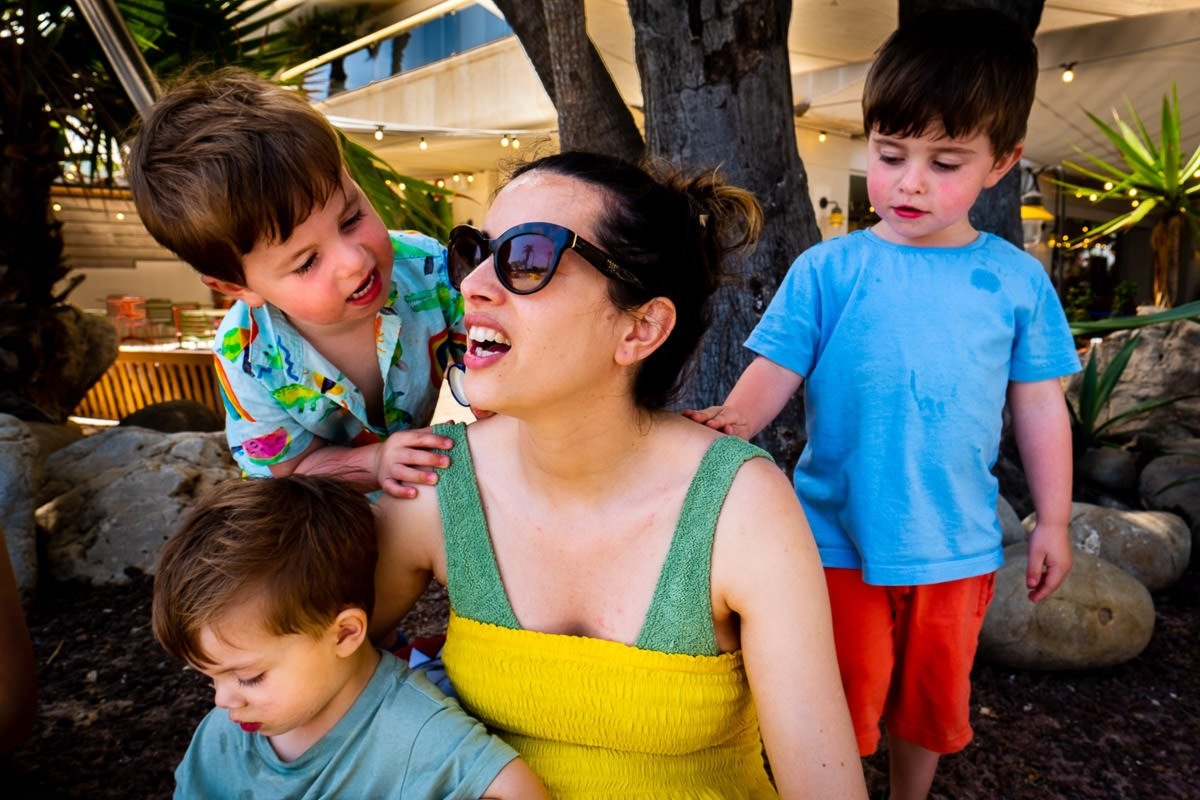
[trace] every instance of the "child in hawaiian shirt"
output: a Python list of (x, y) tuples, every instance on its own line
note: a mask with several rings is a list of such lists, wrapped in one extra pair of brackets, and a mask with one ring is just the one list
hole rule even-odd
[(427, 429), (448, 364), (465, 349), (461, 298), (448, 282), (444, 246), (415, 232), (390, 232), (344, 167), (339, 137), (328, 121), (299, 94), (241, 70), (224, 70), (180, 84), (149, 109), (126, 165), (140, 218), (157, 240), (200, 272), (205, 285), (236, 300), (218, 329), (214, 345), (216, 369), (227, 413), (226, 432), (235, 459), (247, 475), (337, 474), (364, 491), (384, 490), (398, 497), (414, 497), (417, 484), (435, 484), (434, 467), (446, 467), (449, 458), (432, 450), (452, 443)]

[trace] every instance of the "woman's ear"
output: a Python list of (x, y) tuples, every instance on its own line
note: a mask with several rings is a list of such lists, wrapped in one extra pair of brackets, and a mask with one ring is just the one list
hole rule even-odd
[(661, 346), (673, 329), (676, 321), (676, 311), (673, 302), (664, 297), (655, 297), (630, 313), (630, 321), (627, 329), (618, 346), (615, 357), (617, 363), (623, 366), (633, 365), (643, 360)]
[(239, 284), (211, 277), (203, 274), (200, 279), (204, 285), (215, 291), (237, 300), (241, 300), (251, 307), (258, 307), (264, 305), (265, 301), (260, 295)]
[(331, 626), (335, 633), (337, 654), (342, 657), (346, 657), (354, 653), (367, 639), (367, 616), (364, 610), (360, 608), (352, 607), (339, 612)]

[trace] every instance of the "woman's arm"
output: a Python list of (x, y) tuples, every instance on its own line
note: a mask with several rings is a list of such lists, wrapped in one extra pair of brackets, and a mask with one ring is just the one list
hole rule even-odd
[(713, 575), (715, 598), (740, 616), (741, 646), (765, 744), (775, 781), (782, 798), (867, 798), (865, 782), (837, 664), (825, 580), (811, 531), (788, 480), (775, 466), (760, 458), (744, 464), (735, 480), (720, 517), (714, 551)]
[(444, 581), (445, 561), (440, 512), (436, 492), (422, 492), (412, 499), (400, 499), (389, 496), (380, 497), (375, 506), (379, 553), (376, 575), (376, 597), (370, 624), (372, 641), (379, 642), (392, 633), (399, 622), (412, 607), (434, 577)]

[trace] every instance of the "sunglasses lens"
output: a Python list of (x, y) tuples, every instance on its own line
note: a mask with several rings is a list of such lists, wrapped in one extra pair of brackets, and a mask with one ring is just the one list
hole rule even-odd
[(447, 380), (453, 399), (460, 405), (466, 407), (470, 405), (466, 395), (465, 384), (466, 369), (462, 364), (456, 363), (452, 363), (449, 367), (447, 373)]
[(448, 247), (448, 264), (451, 283), (456, 288), (460, 287), (462, 280), (486, 258), (486, 252), (481, 242), (468, 233), (461, 233), (452, 238)]
[(548, 281), (555, 263), (555, 243), (542, 234), (525, 232), (503, 242), (497, 254), (497, 263), (502, 269), (511, 290), (521, 293), (530, 293), (538, 290)]

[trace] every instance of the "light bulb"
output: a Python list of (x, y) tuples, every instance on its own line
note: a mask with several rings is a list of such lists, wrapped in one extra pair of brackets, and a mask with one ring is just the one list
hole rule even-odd
[(520, 141), (515, 135), (511, 140), (511, 146), (514, 150), (520, 148)]
[(1073, 81), (1075, 77), (1075, 74), (1073, 69), (1074, 63), (1064, 65), (1064, 70), (1061, 76), (1062, 81), (1065, 83), (1069, 83)]
[(452, 178), (455, 183), (459, 183), (461, 180), (461, 175), (458, 173), (453, 173)]
[(1115, 185), (1111, 181), (1106, 181), (1103, 186), (1105, 191), (1111, 191)]
[(474, 182), (474, 177), (473, 173), (468, 173), (466, 177), (466, 179), (469, 184)]
[(503, 147), (509, 147), (509, 138), (507, 134), (503, 134), (500, 140), (500, 145)]
[(125, 214), (122, 212), (118, 211), (115, 215), (115, 219), (119, 221), (123, 221), (125, 218)]
[(381, 125), (376, 127), (374, 134), (375, 141), (381, 141), (383, 138), (383, 126)]
[(820, 131), (818, 135), (818, 141), (823, 143), (827, 141), (827, 133), (824, 131)]
[(426, 141), (425, 137), (420, 137), (419, 146), (418, 144), (419, 149), (423, 151), (428, 149), (428, 144)]

